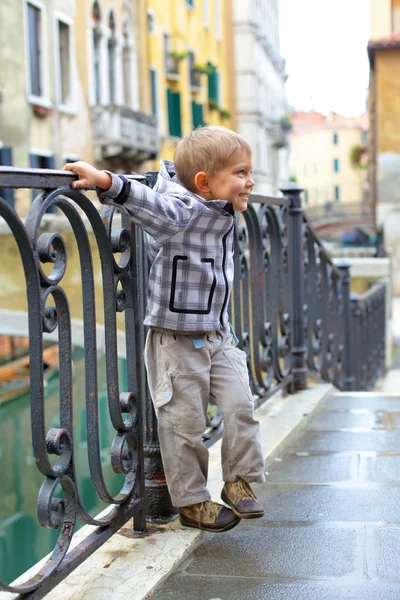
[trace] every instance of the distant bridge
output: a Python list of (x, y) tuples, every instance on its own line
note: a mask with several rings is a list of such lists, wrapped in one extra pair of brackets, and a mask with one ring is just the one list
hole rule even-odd
[(331, 237), (340, 232), (357, 228), (361, 228), (371, 233), (375, 233), (375, 221), (372, 207), (368, 204), (359, 203), (343, 204), (338, 205), (330, 203), (327, 204), (305, 208), (304, 212), (308, 220), (316, 232), (324, 237)]

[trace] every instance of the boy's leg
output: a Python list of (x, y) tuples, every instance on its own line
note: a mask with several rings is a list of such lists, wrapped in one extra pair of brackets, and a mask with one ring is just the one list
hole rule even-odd
[(224, 421), (224, 430), (222, 442), (222, 468), (225, 484), (222, 497), (232, 508), (234, 512), (242, 517), (253, 518), (262, 516), (263, 510), (259, 504), (249, 484), (253, 482), (265, 483), (265, 472), (259, 423), (254, 418), (254, 406), (251, 393), (245, 355), (242, 351), (232, 345), (232, 337), (228, 328), (224, 330), (214, 335), (220, 343), (215, 343), (215, 351), (212, 356), (210, 395), (222, 410)]
[(193, 343), (187, 336), (177, 335), (150, 330), (146, 341), (145, 360), (148, 376), (148, 381), (158, 419), (158, 427), (160, 446), (164, 469), (169, 490), (173, 504), (178, 507), (180, 520), (183, 525), (214, 532), (226, 531), (237, 525), (240, 519), (232, 510), (210, 500), (210, 495), (206, 487), (208, 467), (208, 451), (203, 442), (203, 435), (206, 424), (206, 412), (209, 396), (210, 352), (213, 344), (205, 344), (203, 349), (195, 349)]
[[(146, 342), (145, 359), (149, 386), (158, 421), (158, 429), (161, 453), (167, 482), (173, 504), (177, 507), (203, 502), (211, 498), (206, 486), (208, 469), (208, 451), (201, 440), (206, 426), (205, 411), (206, 398), (208, 397), (207, 358), (194, 349), (192, 341), (185, 336), (149, 330)], [(197, 356), (192, 356), (195, 351)]]

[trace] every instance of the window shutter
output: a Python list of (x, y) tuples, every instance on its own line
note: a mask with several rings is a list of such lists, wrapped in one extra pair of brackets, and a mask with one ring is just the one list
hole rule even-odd
[(192, 118), (193, 128), (196, 128), (204, 125), (203, 114), (203, 105), (195, 102), (196, 101), (192, 101)]
[(168, 120), (169, 126), (169, 133), (171, 136), (182, 137), (181, 124), (180, 94), (180, 93), (167, 89)]
[(209, 100), (213, 100), (218, 103), (219, 100), (218, 93), (219, 86), (218, 81), (218, 74), (215, 67), (212, 63), (208, 62), (208, 66), (210, 70), (208, 77), (208, 94)]
[[(12, 166), (12, 151), (10, 147), (0, 147), (0, 165), (5, 166)], [(10, 188), (0, 189), (0, 195), (10, 206), (14, 207), (14, 190)]]

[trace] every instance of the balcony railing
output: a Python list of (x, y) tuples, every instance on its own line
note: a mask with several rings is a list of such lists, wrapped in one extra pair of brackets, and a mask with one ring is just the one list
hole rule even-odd
[(93, 138), (94, 145), (100, 159), (116, 157), (131, 158), (138, 162), (142, 162), (150, 158), (155, 158), (159, 151), (159, 135), (156, 117), (135, 111), (125, 107), (110, 105), (108, 106), (96, 106), (92, 108)]
[[(37, 503), (38, 520), (42, 526), (58, 531), (59, 536), (52, 554), (35, 575), (14, 586), (0, 582), (0, 589), (40, 599), (133, 516), (134, 530), (143, 531), (146, 526), (145, 513), (156, 518), (174, 514), (164, 477), (158, 440), (156, 418), (149, 396), (142, 357), (145, 335), (142, 324), (146, 297), (148, 266), (141, 230), (123, 219), (121, 226), (116, 224), (114, 209), (105, 208), (101, 216), (85, 194), (70, 187), (76, 175), (62, 171), (22, 170), (0, 167), (0, 188), (33, 188), (44, 190), (34, 199), (24, 225), (11, 207), (0, 198), (0, 216), (15, 239), (18, 256), (24, 267), (29, 324), (31, 431), (35, 463), (43, 479)], [(332, 382), (341, 390), (370, 389), (384, 370), (385, 336), (385, 287), (381, 284), (360, 298), (350, 296), (350, 276), (348, 266), (335, 267), (303, 215), (300, 188), (291, 185), (282, 197), (254, 196), (248, 210), (238, 217), (234, 250), (235, 278), (230, 311), (232, 324), (246, 354), (255, 404), (259, 405), (280, 389), (292, 393), (306, 388), (310, 376)], [(75, 464), (77, 449), (72, 421), (74, 402), (71, 384), (71, 319), (68, 298), (63, 279), (67, 265), (66, 245), (61, 234), (47, 231), (41, 234), (41, 223), (46, 210), (55, 204), (70, 224), (78, 250), (82, 293), (85, 365), (87, 449), (92, 483), (99, 498), (110, 506), (110, 512), (101, 518), (91, 517), (80, 495)], [(93, 232), (102, 272), (102, 298), (106, 336), (105, 355), (108, 402), (108, 418), (116, 434), (108, 455), (114, 471), (124, 476), (125, 481), (118, 494), (112, 495), (105, 484), (99, 442), (98, 375), (96, 365), (96, 300), (91, 246), (88, 242), (88, 228)], [(59, 387), (60, 426), (48, 428), (43, 391), (43, 337), (45, 332), (58, 333), (60, 382)], [(118, 375), (116, 312), (124, 315), (125, 348), (127, 375), (125, 388), (120, 391)], [(96, 530), (88, 539), (69, 549), (77, 520), (97, 526)], [(2, 255), (2, 262), (16, 260), (12, 255)], [(154, 183), (154, 176), (148, 175), (148, 185)]]

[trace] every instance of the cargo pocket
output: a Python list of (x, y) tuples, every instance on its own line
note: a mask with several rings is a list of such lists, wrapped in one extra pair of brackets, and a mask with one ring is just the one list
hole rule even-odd
[(153, 397), (153, 402), (156, 410), (167, 404), (172, 400), (173, 396), (173, 390), (170, 373), (166, 372), (162, 381), (157, 387), (154, 392)]
[(225, 356), (238, 377), (241, 383), (249, 398), (252, 402), (254, 401), (252, 393), (250, 388), (249, 375), (247, 365), (247, 357), (245, 353), (241, 350), (235, 347), (229, 349), (224, 351)]

